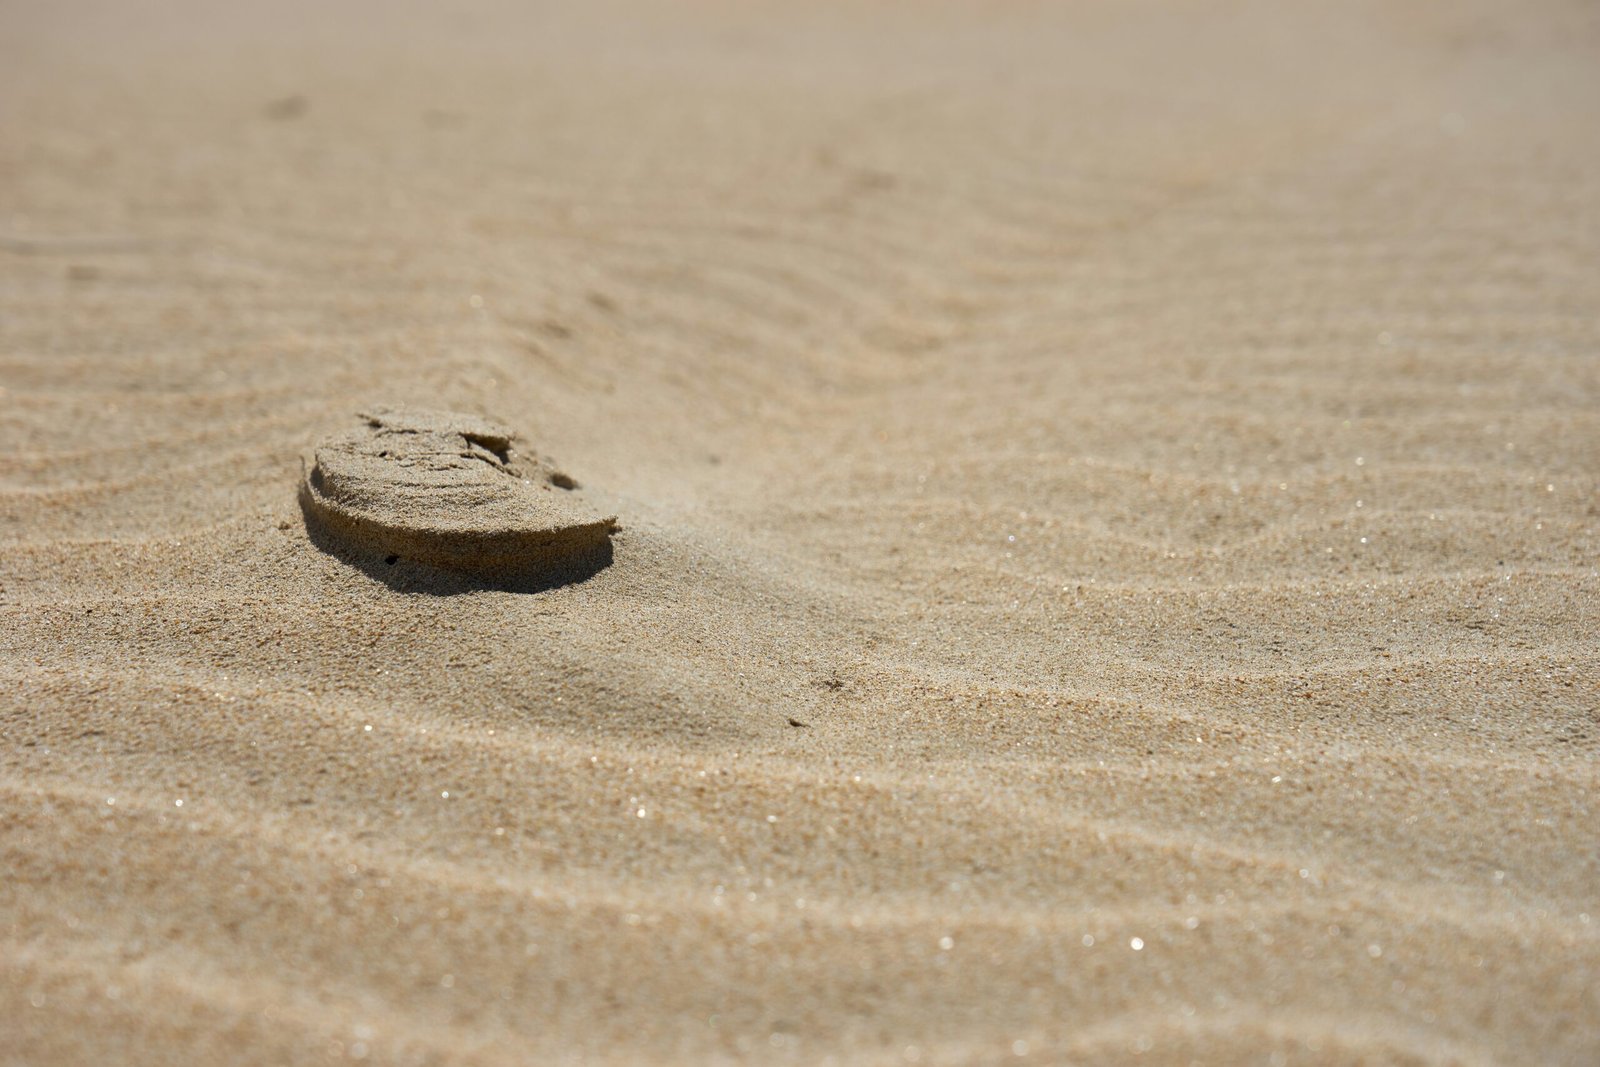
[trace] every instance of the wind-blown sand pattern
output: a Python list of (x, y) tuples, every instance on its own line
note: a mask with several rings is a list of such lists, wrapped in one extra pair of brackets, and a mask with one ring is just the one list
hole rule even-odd
[[(1593, 1063), (1600, 1059), (1600, 134), (1600, 26), (1592, 3), (578, 4), (197, 5), (7, 5), (0, 19), (0, 1059), (3, 1063)], [(311, 542), (296, 499), (301, 453), (351, 414), (383, 402), (493, 415), (569, 466), (598, 514), (621, 516), (610, 567), (543, 591), (391, 582)]]

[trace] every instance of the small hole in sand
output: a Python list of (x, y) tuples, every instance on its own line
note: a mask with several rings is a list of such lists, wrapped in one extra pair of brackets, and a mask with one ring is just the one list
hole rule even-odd
[(565, 473), (555, 472), (550, 475), (550, 479), (551, 483), (559, 488), (566, 490), (572, 490), (577, 488), (578, 484), (575, 479)]
[(478, 445), (489, 452), (503, 465), (508, 465), (510, 461), (510, 440), (506, 437), (477, 433), (467, 432), (462, 435), (468, 442)]
[(385, 558), (385, 563), (391, 566), (395, 565), (398, 561), (399, 556), (391, 554)]

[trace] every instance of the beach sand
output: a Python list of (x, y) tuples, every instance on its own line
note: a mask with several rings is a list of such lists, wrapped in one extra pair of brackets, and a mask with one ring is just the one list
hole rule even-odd
[[(1600, 1056), (1600, 20), (1590, 3), (1028, 3), (206, 4), (0, 5), (0, 1063), (1594, 1064)], [(514, 426), (619, 524), (609, 566), (535, 592), (350, 559), (313, 542), (296, 498), (305, 450), (375, 404), (449, 408)]]

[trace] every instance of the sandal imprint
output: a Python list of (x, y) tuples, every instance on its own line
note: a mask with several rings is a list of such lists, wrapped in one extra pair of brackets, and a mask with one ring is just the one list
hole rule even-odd
[(578, 484), (538, 455), (517, 450), (515, 432), (481, 416), (413, 408), (378, 408), (361, 415), (362, 425), (319, 442), (307, 460), (299, 494), (306, 512), (342, 542), (385, 556), (390, 564), (402, 558), (469, 573), (517, 572), (553, 566), (602, 550), (616, 527), (615, 516), (602, 517), (573, 493)]

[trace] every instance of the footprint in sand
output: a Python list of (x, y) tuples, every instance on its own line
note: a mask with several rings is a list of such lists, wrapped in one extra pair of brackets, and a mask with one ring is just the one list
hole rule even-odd
[(358, 427), (323, 440), (308, 458), (299, 496), (307, 516), (341, 546), (379, 556), (390, 566), (403, 559), (477, 576), (515, 575), (557, 569), (607, 552), (616, 517), (602, 517), (575, 495), (576, 483), (540, 457), (518, 451), (514, 431), (478, 416), (420, 409), (382, 408), (361, 415)]

